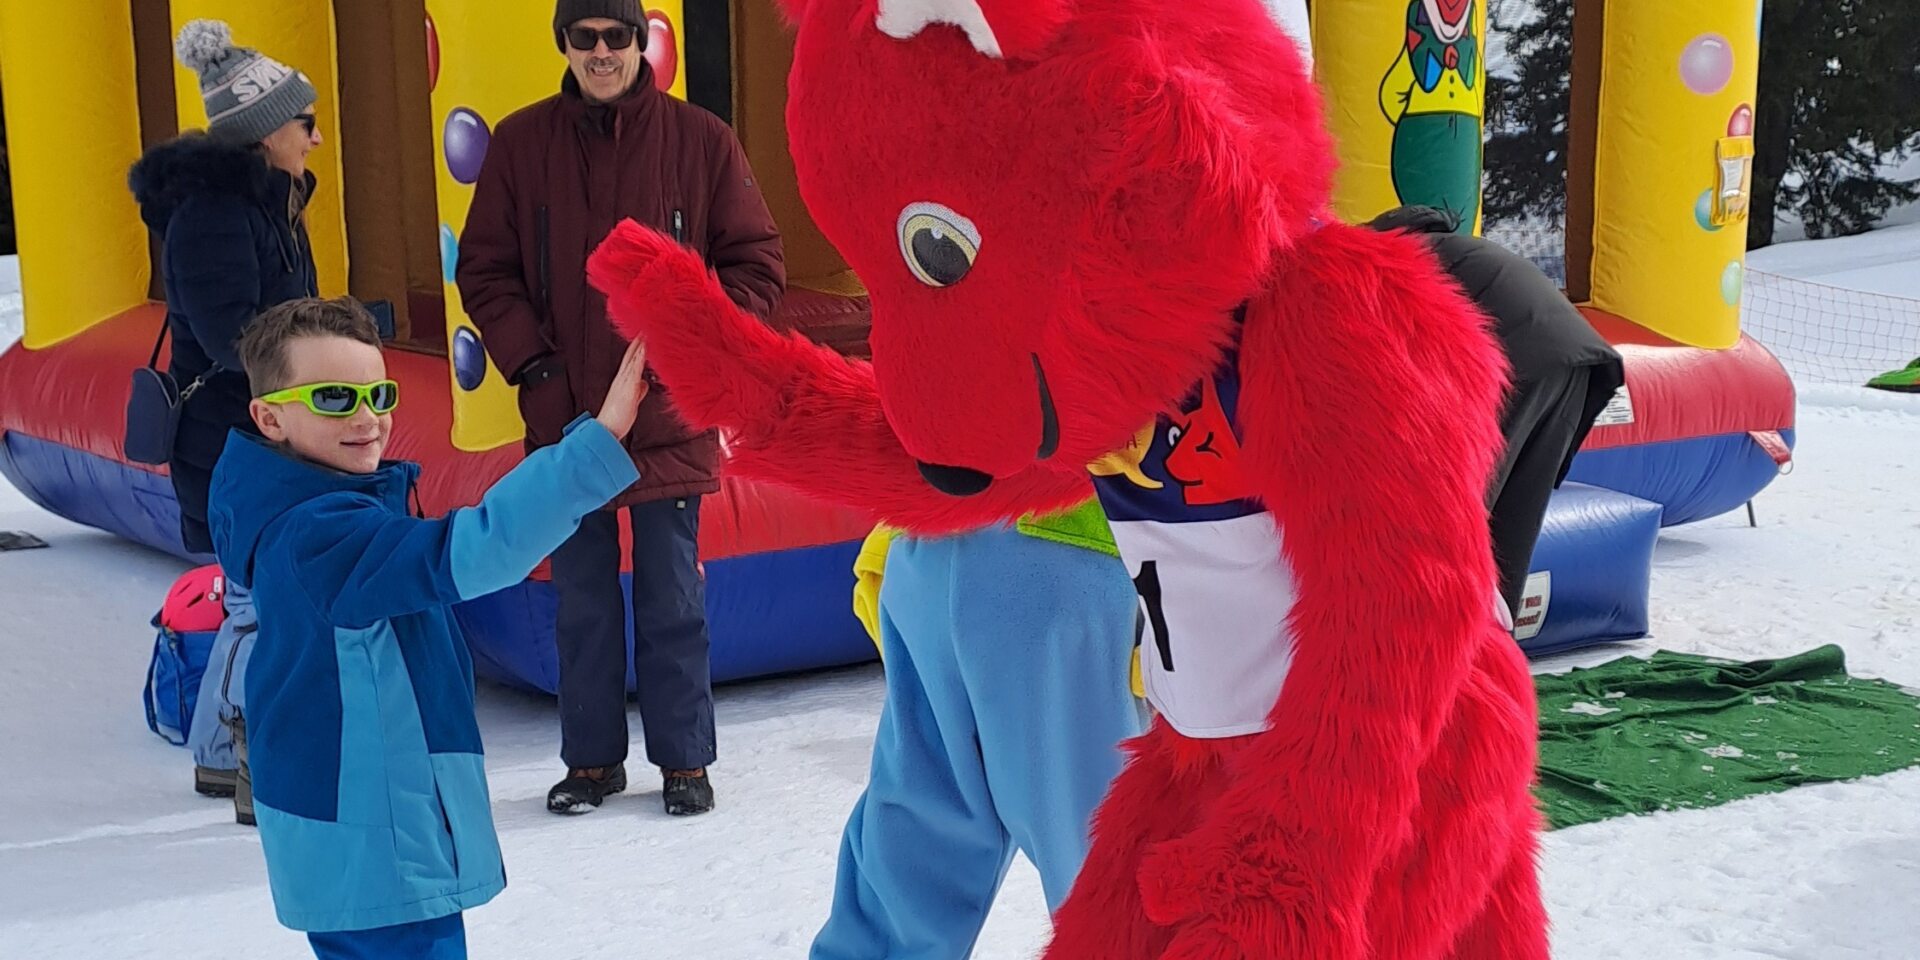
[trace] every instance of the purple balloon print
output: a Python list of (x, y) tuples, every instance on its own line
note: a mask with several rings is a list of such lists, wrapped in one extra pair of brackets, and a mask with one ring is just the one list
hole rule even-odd
[(470, 392), (478, 389), (484, 380), (487, 371), (485, 352), (477, 333), (468, 327), (462, 326), (455, 331), (452, 347), (452, 359), (456, 383), (464, 391)]
[(1680, 75), (1689, 90), (1699, 95), (1712, 95), (1723, 89), (1731, 78), (1734, 64), (1732, 46), (1725, 37), (1714, 33), (1705, 33), (1695, 37), (1684, 49), (1679, 62)]
[(477, 181), (490, 141), (490, 130), (477, 113), (463, 107), (454, 109), (447, 117), (443, 137), (443, 143), (448, 169), (456, 181), (463, 184), (471, 184)]

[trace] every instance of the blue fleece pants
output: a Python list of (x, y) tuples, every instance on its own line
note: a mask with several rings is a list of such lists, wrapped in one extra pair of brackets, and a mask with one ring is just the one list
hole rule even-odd
[(467, 953), (463, 917), (457, 913), (437, 919), (368, 930), (309, 934), (309, 939), (318, 960), (465, 960)]
[(1064, 901), (1088, 849), (1088, 820), (1123, 763), (1119, 743), (1141, 731), (1141, 716), (1127, 685), (1136, 607), (1135, 592), (1119, 558), (1029, 537), (1007, 527), (933, 540), (897, 539), (890, 549), (880, 595), (880, 631), (887, 687), (868, 784), (844, 832), (832, 913), (811, 948), (814, 960), (951, 960), (969, 956), (1016, 848), (1038, 867), (1050, 911)]

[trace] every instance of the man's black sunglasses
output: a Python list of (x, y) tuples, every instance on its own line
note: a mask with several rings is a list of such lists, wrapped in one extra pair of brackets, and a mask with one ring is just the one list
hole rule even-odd
[(625, 24), (601, 29), (577, 26), (566, 29), (566, 35), (569, 45), (576, 50), (586, 52), (594, 50), (600, 40), (604, 40), (609, 50), (624, 50), (634, 43), (637, 32), (635, 27)]

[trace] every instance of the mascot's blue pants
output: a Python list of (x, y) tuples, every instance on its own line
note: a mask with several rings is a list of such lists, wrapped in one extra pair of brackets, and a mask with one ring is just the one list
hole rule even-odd
[(1111, 556), (1028, 536), (1006, 526), (931, 541), (899, 537), (891, 547), (880, 592), (880, 631), (887, 686), (868, 785), (845, 828), (831, 916), (812, 947), (813, 960), (955, 960), (969, 956), (1016, 848), (1038, 868), (1050, 911), (1064, 900), (1087, 852), (1089, 818), (1123, 763), (1119, 742), (1142, 731), (1141, 714), (1128, 685), (1137, 600), (1121, 560)]

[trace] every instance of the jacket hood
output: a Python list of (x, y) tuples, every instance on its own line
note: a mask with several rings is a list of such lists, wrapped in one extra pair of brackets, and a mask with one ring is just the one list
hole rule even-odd
[(209, 520), (218, 561), (227, 575), (244, 587), (252, 587), (254, 560), (265, 530), (286, 514), (317, 497), (339, 493), (367, 495), (400, 513), (407, 513), (408, 499), (421, 471), (416, 463), (388, 460), (373, 474), (345, 474), (298, 459), (263, 438), (233, 430), (212, 477)]
[[(262, 202), (285, 197), (294, 184), (291, 175), (270, 167), (252, 146), (220, 142), (201, 132), (192, 132), (150, 148), (130, 169), (128, 183), (148, 227), (164, 232), (174, 212), (190, 198), (210, 194), (231, 194)], [(318, 180), (308, 171), (298, 202), (303, 207)]]

